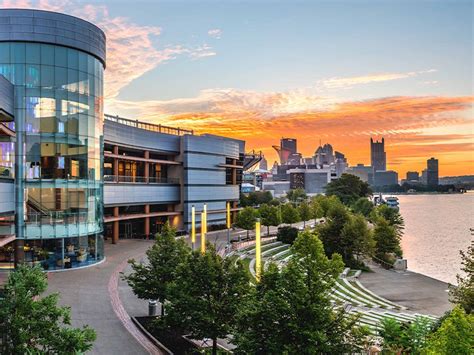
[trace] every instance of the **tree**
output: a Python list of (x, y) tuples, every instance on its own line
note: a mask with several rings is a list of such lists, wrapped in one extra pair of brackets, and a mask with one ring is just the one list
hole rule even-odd
[(254, 191), (256, 192), (251, 192), (247, 194), (241, 194), (240, 199), (240, 205), (243, 207), (248, 207), (257, 206), (266, 203), (266, 204), (270, 203), (273, 199), (273, 197), (270, 191)]
[(293, 244), (296, 239), (298, 235), (298, 229), (293, 227), (287, 226), (283, 226), (278, 228), (277, 236), (277, 240), (283, 242), (281, 243), (289, 244)]
[(318, 195), (312, 198), (311, 203), (319, 205), (320, 211), (318, 211), (318, 213), (322, 214), (318, 217), (315, 218), (327, 217), (328, 213), (333, 207), (338, 205), (342, 205), (342, 204), (338, 197), (334, 195), (330, 196)]
[(235, 221), (236, 226), (245, 230), (247, 230), (247, 240), (249, 237), (249, 231), (254, 229), (256, 221), (259, 216), (259, 214), (257, 210), (252, 207), (246, 207), (240, 211), (237, 215), (236, 222)]
[(392, 208), (385, 205), (380, 205), (373, 209), (372, 214), (371, 212), (370, 219), (375, 223), (377, 223), (377, 219), (384, 218), (395, 230), (397, 234), (401, 237), (403, 233), (404, 226), (404, 222), (403, 218), (397, 209)]
[(340, 252), (346, 265), (352, 267), (361, 267), (360, 256), (372, 255), (373, 253), (374, 244), (372, 236), (365, 219), (362, 215), (349, 215), (349, 220), (345, 223), (341, 232)]
[(397, 233), (395, 228), (384, 218), (378, 218), (374, 230), (375, 252), (376, 256), (384, 261), (391, 262), (388, 255), (393, 253), (397, 256), (402, 256), (402, 251), (400, 245), (400, 237)]
[(165, 306), (167, 311), (164, 320), (165, 324), (182, 328), (195, 339), (211, 338), (213, 342), (213, 354), (217, 354), (217, 338), (226, 337), (230, 332), (235, 321), (238, 309), (250, 292), (250, 277), (248, 272), (240, 261), (232, 258), (223, 258), (217, 254), (215, 249), (212, 245), (208, 244), (206, 253), (194, 252), (186, 263), (180, 265), (176, 278), (170, 290), (171, 296)]
[(349, 220), (350, 217), (347, 208), (339, 202), (332, 204), (327, 214), (326, 221), (324, 224), (320, 224), (317, 229), (319, 236), (323, 243), (326, 255), (330, 256), (334, 253), (344, 254), (342, 242), (342, 232), (345, 225)]
[(336, 255), (330, 259), (326, 257), (322, 244), (316, 235), (307, 230), (300, 233), (291, 249), (294, 256), (284, 268), (279, 272), (277, 267), (270, 265), (267, 271), (263, 273), (261, 281), (254, 294), (243, 303), (236, 327), (234, 342), (237, 346), (236, 354), (291, 354), (350, 353), (357, 348), (366, 333), (363, 329), (358, 329), (353, 326), (357, 319), (349, 316), (342, 310), (335, 311), (331, 305), (329, 294), (344, 266), (340, 256)]
[(303, 222), (303, 227), (305, 227), (305, 225), (306, 221), (311, 219), (312, 216), (311, 209), (308, 203), (307, 202), (303, 202), (298, 206), (298, 210), (300, 217), (300, 218)]
[(270, 226), (277, 226), (281, 224), (281, 215), (280, 210), (278, 207), (269, 205), (267, 204), (262, 204), (259, 209), (259, 214), (261, 218), (261, 224), (267, 227), (267, 235), (270, 235), (269, 230)]
[(237, 347), (234, 352), (238, 354), (276, 354), (281, 353), (281, 347), (285, 342), (286, 334), (285, 336), (286, 327), (280, 325), (283, 315), (291, 313), (291, 305), (281, 296), (284, 292), (282, 276), (277, 266), (273, 262), (261, 276), (261, 280), (252, 291), (245, 303), (244, 301), (238, 313), (233, 342)]
[(382, 337), (383, 353), (410, 354), (416, 355), (425, 353), (424, 349), (427, 344), (428, 337), (432, 329), (433, 323), (430, 319), (426, 317), (419, 316), (412, 322), (400, 322), (393, 318), (389, 317), (385, 317), (381, 322), (381, 328), (378, 334)]
[(365, 197), (361, 197), (351, 206), (352, 210), (356, 213), (358, 213), (368, 218), (374, 208), (374, 204), (368, 199)]
[(40, 267), (31, 267), (21, 264), (15, 271), (11, 273), (4, 287), (4, 294), (0, 301), (0, 354), (52, 354), (81, 353), (91, 350), (96, 337), (95, 331), (87, 326), (80, 328), (65, 327), (71, 325), (70, 308), (57, 306), (59, 297), (58, 293), (42, 296), (47, 288), (47, 278)]
[(470, 314), (466, 314), (463, 308), (457, 305), (446, 318), (441, 325), (429, 338), (425, 351), (426, 354), (448, 354), (467, 355), (472, 354), (474, 347), (474, 315)]
[(295, 203), (300, 202), (306, 200), (307, 196), (305, 190), (301, 188), (296, 188), (298, 189), (292, 189), (287, 192), (287, 198), (290, 202)]
[[(311, 216), (311, 217), (315, 219), (315, 223), (316, 221), (316, 220), (323, 217), (324, 215), (324, 211), (321, 205), (320, 200), (319, 198), (313, 197), (310, 202)], [(323, 195), (319, 195), (317, 196), (321, 196)]]
[(451, 301), (460, 305), (464, 309), (467, 314), (472, 314), (474, 311), (474, 244), (471, 245), (466, 252), (460, 251), (462, 262), (462, 267), (461, 269), (466, 276), (457, 275), (457, 281), (458, 285), (455, 287), (451, 287), (450, 291)]
[(166, 221), (161, 234), (157, 234), (155, 244), (146, 252), (147, 260), (145, 263), (139, 263), (132, 259), (128, 261), (131, 265), (133, 272), (124, 277), (136, 295), (141, 299), (158, 300), (162, 306), (161, 309), (162, 317), (164, 310), (163, 304), (168, 298), (169, 286), (176, 276), (177, 269), (181, 264), (185, 262), (191, 251), (183, 239), (176, 239), (176, 232)]
[(363, 181), (358, 177), (354, 175), (350, 174), (342, 174), (339, 178), (330, 182), (326, 187), (326, 195), (331, 196), (333, 195), (338, 197), (341, 201), (343, 203), (348, 206), (354, 203), (361, 197), (367, 197), (371, 195), (372, 191), (367, 183)]
[(300, 216), (298, 210), (290, 203), (288, 203), (281, 206), (281, 212), (282, 222), (286, 224), (290, 224), (290, 226), (294, 223), (296, 223), (300, 221)]

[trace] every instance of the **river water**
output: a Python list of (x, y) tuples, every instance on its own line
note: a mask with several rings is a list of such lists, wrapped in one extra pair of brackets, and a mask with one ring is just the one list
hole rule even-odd
[(474, 191), (463, 194), (403, 195), (398, 196), (400, 204), (400, 211), (405, 221), (405, 229), (402, 244), (403, 253), (408, 262), (408, 269), (452, 284), (456, 284), (456, 274), (460, 272), (461, 262), (459, 250), (466, 250), (474, 237), (471, 235), (470, 228), (474, 228)]

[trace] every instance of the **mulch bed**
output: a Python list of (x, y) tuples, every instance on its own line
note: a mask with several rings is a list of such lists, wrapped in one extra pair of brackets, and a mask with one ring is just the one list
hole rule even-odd
[(152, 326), (152, 322), (156, 317), (136, 317), (135, 319), (157, 340), (175, 354), (187, 354), (191, 355), (198, 354), (202, 354), (198, 349), (189, 342), (182, 338), (182, 334), (174, 332), (167, 330), (162, 330)]

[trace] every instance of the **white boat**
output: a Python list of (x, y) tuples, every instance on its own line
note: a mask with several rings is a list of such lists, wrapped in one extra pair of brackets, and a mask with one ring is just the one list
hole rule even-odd
[(393, 196), (390, 196), (385, 198), (385, 203), (388, 207), (393, 208), (398, 210), (399, 208), (399, 201), (397, 197)]

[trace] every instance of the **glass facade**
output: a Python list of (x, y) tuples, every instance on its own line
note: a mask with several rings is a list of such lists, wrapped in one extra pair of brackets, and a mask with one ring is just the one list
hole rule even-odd
[[(15, 167), (16, 201), (17, 218), (15, 231), (17, 239), (24, 240), (25, 261), (42, 262), (46, 268), (57, 268), (82, 266), (103, 259), (103, 186), (102, 177), (103, 117), (103, 63), (95, 57), (79, 50), (48, 44), (24, 42), (2, 42), (0, 46), (0, 73), (14, 84), (15, 96), (15, 122), (9, 124), (16, 132), (16, 144), (0, 143), (0, 164), (4, 167)], [(16, 161), (11, 161), (16, 154)]]

